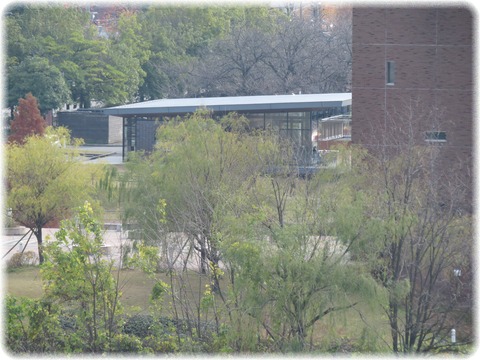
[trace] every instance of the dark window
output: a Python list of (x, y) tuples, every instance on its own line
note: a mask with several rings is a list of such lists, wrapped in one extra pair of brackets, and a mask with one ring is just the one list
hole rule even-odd
[(425, 140), (431, 142), (444, 142), (447, 140), (446, 136), (446, 132), (442, 131), (429, 131), (425, 133)]
[(387, 74), (387, 84), (389, 85), (393, 85), (395, 82), (395, 62), (393, 61), (387, 61), (387, 66), (386, 70)]

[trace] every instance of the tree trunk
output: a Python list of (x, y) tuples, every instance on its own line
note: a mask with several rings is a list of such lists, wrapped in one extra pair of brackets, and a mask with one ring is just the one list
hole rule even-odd
[(399, 350), (398, 343), (399, 334), (398, 323), (398, 306), (395, 304), (390, 304), (390, 320), (392, 339), (393, 352), (397, 354)]
[(208, 261), (207, 259), (205, 239), (202, 239), (201, 244), (200, 242), (201, 250), (201, 274), (207, 274), (208, 265)]
[(42, 264), (43, 264), (44, 260), (43, 253), (43, 248), (42, 231), (42, 227), (37, 227), (39, 228), (35, 229), (32, 230), (35, 235), (37, 239), (38, 251), (39, 259), (39, 263)]

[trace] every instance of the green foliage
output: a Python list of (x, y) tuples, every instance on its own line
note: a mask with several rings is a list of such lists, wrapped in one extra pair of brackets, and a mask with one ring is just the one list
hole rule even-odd
[(23, 298), (18, 298), (11, 296), (7, 296), (5, 301), (6, 309), (6, 344), (8, 349), (14, 353), (50, 353), (55, 352), (64, 348), (64, 342), (62, 329), (60, 325), (58, 314), (58, 308), (53, 304), (48, 301)]
[[(369, 298), (375, 295), (376, 287), (374, 282), (358, 264), (350, 263), (341, 242), (331, 237), (312, 236), (308, 231), (308, 226), (294, 225), (286, 225), (282, 227), (273, 227), (267, 237), (259, 230), (256, 241), (249, 230), (249, 240), (235, 241), (227, 245), (224, 255), (224, 260), (229, 266), (231, 272), (235, 274), (233, 291), (236, 299), (241, 308), (241, 313), (245, 313), (252, 317), (260, 327), (264, 329), (272, 342), (269, 346), (272, 351), (305, 351), (307, 347), (307, 339), (317, 323), (330, 313), (342, 311), (355, 305), (352, 296), (365, 302), (369, 302)], [(232, 327), (231, 331), (238, 335), (235, 346), (240, 348), (249, 347), (252, 341), (241, 329)]]
[[(132, 101), (145, 74), (141, 68), (141, 62), (146, 59), (138, 59), (139, 43), (143, 44), (138, 38), (130, 39), (131, 33), (129, 29), (139, 27), (123, 16), (118, 27), (122, 37), (121, 42), (100, 37), (87, 12), (76, 6), (69, 7), (42, 5), (25, 5), (14, 9), (8, 19), (7, 33), (8, 43), (9, 106), (13, 107), (19, 97), (23, 97), (27, 92), (31, 92), (39, 99), (42, 112), (60, 107), (64, 104), (72, 101), (80, 103), (81, 107), (90, 107), (92, 100), (100, 101), (108, 105)], [(131, 45), (138, 44), (134, 49)]]
[(49, 60), (45, 57), (33, 56), (25, 59), (19, 64), (11, 68), (8, 75), (8, 104), (12, 109), (17, 103), (19, 98), (23, 98), (28, 92), (34, 95), (38, 100), (41, 113), (44, 114), (49, 110), (58, 108), (69, 102), (70, 98), (70, 92), (59, 68), (51, 64)]
[(118, 352), (123, 353), (140, 354), (149, 353), (147, 349), (144, 349), (141, 339), (137, 337), (132, 335), (122, 334), (116, 334), (113, 338), (109, 347), (109, 351), (113, 353), (117, 353)]
[(6, 148), (7, 207), (12, 208), (12, 216), (14, 220), (33, 231), (36, 236), (39, 247), (40, 262), (43, 261), (41, 245), (43, 240), (42, 235), (42, 229), (49, 221), (62, 219), (71, 214), (72, 209), (79, 205), (88, 198), (91, 190), (90, 183), (90, 174), (93, 169), (78, 162), (76, 158), (77, 152), (75, 148), (66, 148), (61, 145), (71, 144), (70, 137), (66, 129), (62, 128), (55, 129), (47, 128), (45, 136), (41, 137), (35, 136), (27, 137), (24, 145), (8, 144)]
[(142, 338), (145, 338), (152, 335), (152, 327), (154, 319), (152, 315), (146, 314), (135, 314), (137, 315), (129, 316), (125, 321), (123, 327), (123, 333), (127, 334)]
[(168, 294), (169, 290), (169, 285), (162, 281), (157, 281), (154, 286), (152, 290), (151, 296), (151, 300), (152, 302), (160, 300), (164, 297), (165, 294)]
[[(17, 83), (41, 99), (41, 105), (49, 109), (42, 96), (52, 97), (48, 83), (62, 83), (62, 91), (58, 93), (63, 98), (65, 84), (72, 101), (83, 107), (91, 107), (94, 101), (110, 105), (168, 97), (245, 95), (255, 92), (267, 93), (295, 91), (300, 83), (303, 87), (309, 77), (312, 91), (318, 91), (318, 84), (325, 84), (324, 90), (338, 89), (344, 84), (349, 53), (344, 44), (349, 42), (333, 29), (327, 39), (322, 32), (312, 32), (311, 20), (296, 21), (297, 26), (292, 29), (291, 20), (282, 10), (264, 5), (256, 6), (195, 5), (189, 6), (143, 6), (131, 11), (126, 7), (114, 15), (106, 28), (108, 36), (101, 35), (84, 6), (61, 6), (54, 4), (20, 4), (12, 6), (6, 17), (7, 60), (9, 84), (17, 92)], [(24, 64), (32, 55), (46, 60), (61, 73), (44, 84), (36, 84), (29, 79)], [(310, 59), (316, 54), (322, 68), (312, 68)], [(12, 108), (19, 97), (25, 96), (25, 92), (8, 99)], [(248, 86), (237, 80), (250, 73)], [(238, 41), (239, 37), (249, 37), (250, 41)], [(320, 43), (322, 51), (314, 45)], [(45, 90), (45, 94), (39, 93), (38, 89)], [(235, 63), (233, 72), (230, 63)], [(341, 50), (335, 51), (334, 45)], [(312, 34), (319, 34), (312, 39)], [(259, 41), (252, 46), (252, 41)]]
[[(217, 262), (219, 237), (215, 230), (215, 224), (224, 207), (235, 205), (229, 199), (245, 182), (261, 169), (260, 160), (255, 154), (259, 149), (257, 139), (232, 132), (225, 132), (221, 125), (212, 120), (207, 112), (198, 112), (184, 120), (176, 119), (160, 127), (158, 131), (158, 143), (156, 151), (148, 158), (133, 157), (127, 165), (128, 172), (125, 183), (135, 182), (135, 186), (130, 187), (124, 186), (126, 202), (125, 211), (125, 221), (134, 221), (142, 231), (144, 240), (150, 244), (157, 243), (163, 247), (167, 246), (166, 233), (170, 231), (180, 231), (192, 237), (202, 234), (204, 238), (198, 240), (206, 247), (210, 246), (211, 252), (205, 255), (210, 261)], [(207, 270), (207, 259), (204, 259), (205, 271)]]
[(166, 337), (152, 336), (146, 337), (144, 341), (144, 346), (150, 348), (154, 353), (161, 354), (166, 354), (175, 353), (179, 352), (179, 348), (177, 340), (174, 336), (167, 335)]
[[(264, 133), (246, 133), (241, 118), (231, 116), (216, 123), (205, 110), (184, 119), (174, 119), (160, 127), (157, 134), (158, 144), (154, 153), (148, 158), (135, 157), (128, 167), (130, 178), (136, 182), (128, 196), (134, 209), (131, 213), (141, 229), (153, 232), (146, 238), (169, 239), (168, 232), (183, 232), (204, 262), (210, 281), (201, 291), (198, 303), (188, 303), (176, 297), (186, 285), (181, 274), (179, 286), (171, 282), (172, 301), (185, 312), (194, 307), (205, 318), (213, 313), (217, 325), (214, 333), (218, 340), (218, 347), (226, 351), (255, 351), (266, 348), (270, 351), (304, 351), (316, 325), (326, 316), (354, 306), (351, 295), (366, 302), (376, 291), (375, 284), (361, 263), (349, 262), (363, 248), (356, 243), (371, 229), (365, 225), (366, 195), (353, 187), (345, 167), (322, 174), (308, 181), (299, 179), (286, 170), (283, 177), (265, 176), (265, 170), (270, 165), (285, 166), (284, 150), (289, 151), (288, 144), (280, 144)], [(151, 272), (156, 261), (151, 260), (144, 268)], [(229, 278), (228, 288), (219, 285), (222, 278)], [(222, 326), (221, 319), (228, 319), (226, 326)], [(156, 293), (164, 293), (161, 285)], [(253, 334), (265, 333), (261, 338)], [(157, 240), (160, 246), (167, 244)]]
[(131, 256), (128, 260), (127, 266), (131, 266), (140, 269), (146, 273), (150, 278), (156, 278), (159, 260), (158, 248), (154, 246), (147, 246), (144, 242), (140, 242), (135, 244), (135, 250)]
[[(191, 63), (196, 58), (205, 50), (208, 44), (228, 30), (229, 18), (227, 10), (220, 6), (196, 6), (184, 7), (152, 6), (138, 18), (142, 26), (141, 34), (144, 47), (149, 47), (150, 55), (146, 62), (142, 60), (142, 67), (146, 74), (144, 83), (139, 90), (140, 98), (145, 100), (166, 97), (179, 97), (189, 90), (191, 79), (186, 76)], [(140, 48), (140, 54), (145, 54), (145, 50)], [(133, 35), (131, 39), (138, 44)]]
[(357, 351), (363, 354), (370, 354), (387, 353), (389, 349), (383, 342), (382, 344), (377, 331), (366, 326), (362, 330), (360, 338), (355, 346), (356, 350)]
[(87, 201), (79, 211), (76, 220), (63, 221), (59, 231), (55, 234), (56, 240), (48, 242), (45, 249), (46, 260), (41, 269), (46, 298), (53, 302), (67, 303), (73, 308), (76, 315), (76, 332), (71, 336), (82, 344), (81, 349), (94, 352), (101, 351), (108, 348), (110, 342), (118, 330), (122, 308), (119, 299), (120, 294), (117, 280), (112, 273), (113, 262), (103, 259), (101, 249), (103, 244), (102, 233), (102, 226), (94, 219), (92, 207)]

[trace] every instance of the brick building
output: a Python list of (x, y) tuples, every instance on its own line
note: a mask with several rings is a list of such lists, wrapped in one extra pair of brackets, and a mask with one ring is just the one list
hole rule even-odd
[(353, 12), (353, 22), (352, 43), (353, 47), (352, 92), (352, 142), (363, 145), (372, 150), (384, 150), (386, 146), (394, 147), (392, 142), (385, 143), (385, 134), (401, 141), (402, 128), (409, 128), (415, 143), (441, 147), (442, 169), (455, 169), (469, 189), (468, 199), (472, 200), (473, 115), (474, 92), (473, 73), (473, 14), (467, 7), (409, 7), (385, 7), (354, 7)]

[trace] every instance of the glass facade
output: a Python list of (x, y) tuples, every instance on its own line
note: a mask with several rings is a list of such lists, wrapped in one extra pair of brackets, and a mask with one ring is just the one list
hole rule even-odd
[(313, 147), (311, 139), (311, 131), (312, 127), (311, 112), (267, 112), (265, 113), (243, 114), (249, 121), (250, 129), (261, 129), (270, 130), (278, 134), (283, 139), (290, 142), (294, 149), (295, 161), (303, 165), (308, 164), (311, 160), (311, 156)]
[[(290, 142), (293, 147), (295, 160), (299, 165), (310, 165), (312, 162), (312, 155), (313, 147), (317, 145), (317, 141), (321, 133), (321, 137), (328, 136), (334, 137), (349, 131), (350, 122), (347, 126), (343, 123), (324, 122), (321, 120), (337, 115), (348, 114), (350, 111), (350, 106), (342, 107), (330, 107), (308, 111), (256, 112), (238, 112), (249, 120), (249, 128), (252, 130), (270, 130), (280, 136), (280, 139)], [(153, 136), (151, 142), (144, 140), (142, 134), (147, 133), (150, 135), (156, 132), (150, 127), (155, 123), (155, 129), (165, 116), (156, 116), (158, 117), (141, 118), (137, 117), (129, 118), (124, 118), (124, 159), (126, 156), (127, 152), (141, 150), (149, 151), (153, 150), (155, 140)]]
[(332, 140), (340, 138), (346, 138), (351, 137), (351, 126), (349, 122), (345, 120), (340, 120), (338, 121), (330, 121), (322, 122), (319, 127), (318, 136), (318, 140)]

